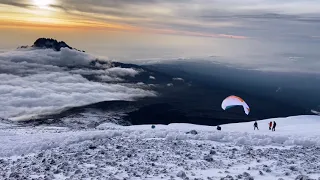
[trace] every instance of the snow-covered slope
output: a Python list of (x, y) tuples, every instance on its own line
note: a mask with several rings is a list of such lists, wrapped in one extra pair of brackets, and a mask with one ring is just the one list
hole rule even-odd
[[(259, 131), (253, 131), (257, 134), (270, 134), (270, 132), (268, 128), (269, 126), (269, 122), (274, 120), (277, 124), (276, 131), (271, 133), (278, 135), (289, 135), (316, 136), (320, 136), (320, 117), (318, 116), (293, 116), (295, 117), (281, 118), (277, 118), (258, 121)], [(248, 122), (250, 123), (242, 123), (226, 125), (225, 124), (224, 129), (227, 131), (243, 131), (247, 132), (253, 129), (253, 122)]]
[[(157, 125), (153, 130), (150, 125), (132, 126), (122, 126), (111, 124), (102, 124), (97, 129), (73, 130), (67, 128), (38, 126), (39, 127), (23, 127), (0, 124), (0, 178), (20, 179), (24, 177), (28, 178), (49, 179), (85, 179), (89, 178), (98, 179), (113, 179), (219, 179), (229, 176), (224, 179), (294, 179), (300, 175), (307, 175), (311, 178), (317, 179), (320, 175), (320, 116), (300, 116), (296, 117), (281, 118), (258, 121), (260, 130), (253, 131), (253, 122), (223, 125), (221, 131), (217, 131), (215, 127), (184, 124)], [(277, 128), (275, 132), (268, 130), (269, 121), (277, 121)], [(186, 133), (194, 129), (198, 134)]]

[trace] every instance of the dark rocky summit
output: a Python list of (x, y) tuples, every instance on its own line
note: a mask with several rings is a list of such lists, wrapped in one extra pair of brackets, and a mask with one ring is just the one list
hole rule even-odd
[[(82, 52), (86, 52), (85, 51), (79, 50), (74, 48), (70, 46), (66, 43), (63, 41), (58, 41), (54, 39), (50, 38), (38, 38), (31, 47), (39, 48), (52, 49), (56, 51), (60, 51), (62, 47), (63, 48), (67, 48), (75, 50)], [(22, 46), (18, 48), (27, 48), (30, 46)]]

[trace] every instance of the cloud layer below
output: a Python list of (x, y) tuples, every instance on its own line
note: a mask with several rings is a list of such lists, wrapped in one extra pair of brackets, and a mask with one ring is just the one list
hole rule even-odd
[[(134, 100), (137, 98), (148, 96), (155, 96), (154, 92), (141, 89), (142, 88), (133, 88), (128, 83), (128, 87), (125, 83), (119, 84), (113, 83), (129, 76), (133, 77), (139, 73), (139, 70), (128, 68), (109, 67), (105, 65), (95, 66), (96, 70), (90, 69), (89, 63), (95, 58), (87, 54), (63, 48), (61, 52), (56, 52), (47, 48), (46, 50), (20, 50), (12, 51), (0, 54), (0, 107), (0, 117), (15, 120), (24, 120), (29, 119), (38, 115), (49, 114), (63, 109), (69, 107), (80, 106), (103, 101), (118, 100)], [(107, 82), (100, 82), (87, 80), (83, 75), (91, 75), (104, 77), (108, 77)], [(68, 69), (73, 66), (73, 70)]]

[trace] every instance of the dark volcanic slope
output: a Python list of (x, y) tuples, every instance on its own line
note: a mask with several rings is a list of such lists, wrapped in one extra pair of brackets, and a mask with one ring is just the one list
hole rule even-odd
[(129, 113), (130, 119), (133, 124), (139, 124), (162, 123), (166, 124), (175, 122), (176, 123), (190, 123), (208, 125), (214, 125), (235, 122), (239, 122), (276, 117), (282, 117), (294, 115), (304, 114), (305, 110), (302, 108), (297, 107), (279, 102), (275, 100), (261, 97), (253, 96), (240, 92), (236, 93), (238, 95), (246, 99), (247, 103), (253, 108), (248, 117), (245, 113), (244, 114), (242, 107), (236, 107), (227, 111), (223, 111), (221, 108), (221, 103), (224, 98), (231, 94), (235, 94), (235, 91), (229, 91), (221, 89), (216, 89), (201, 85), (192, 85), (194, 86), (184, 88), (174, 92), (163, 92), (161, 97), (155, 99), (141, 100), (148, 102), (149, 105), (143, 107), (136, 111)]
[[(260, 119), (306, 114), (310, 114), (306, 108), (287, 102), (278, 99), (265, 96), (262, 90), (260, 94), (256, 93), (245, 92), (243, 87), (239, 88), (228, 86), (220, 79), (213, 79), (209, 82), (201, 80), (201, 76), (197, 76), (177, 69), (164, 69), (159, 66), (153, 66), (143, 67), (129, 64), (115, 63), (114, 66), (140, 68), (145, 71), (132, 79), (127, 79), (128, 82), (143, 82), (146, 84), (153, 84), (157, 85), (148, 87), (158, 92), (159, 96), (155, 98), (146, 98), (140, 99), (134, 102), (119, 101), (103, 102), (83, 107), (75, 107), (57, 115), (42, 118), (41, 122), (58, 124), (74, 127), (95, 127), (104, 122), (109, 122), (118, 123), (123, 125), (152, 124), (187, 123), (206, 125), (214, 125), (238, 122), (250, 121)], [(230, 95), (238, 95), (245, 99), (251, 108), (249, 116), (244, 113), (242, 107), (237, 107), (224, 111), (221, 108), (221, 103), (225, 97)], [(183, 77), (185, 81), (177, 81), (172, 79), (176, 77)], [(150, 74), (157, 79), (149, 79)], [(255, 84), (251, 84), (251, 88), (255, 88)], [(167, 85), (172, 82), (172, 86)]]
[[(231, 65), (227, 66), (220, 64), (213, 63), (212, 61), (198, 60), (186, 60), (182, 61), (177, 61), (171, 62), (148, 66), (150, 68), (173, 75), (179, 75), (194, 81), (202, 83), (216, 89), (223, 89), (232, 93), (237, 93), (242, 92), (247, 94), (252, 97), (265, 97), (271, 100), (281, 101), (288, 106), (296, 106), (309, 110), (316, 108), (320, 105), (320, 98), (319, 94), (320, 90), (320, 79), (318, 74), (297, 73), (283, 72), (267, 72), (240, 68), (235, 65), (232, 67)], [(264, 105), (262, 101), (260, 106)], [(257, 108), (256, 106), (251, 108)]]

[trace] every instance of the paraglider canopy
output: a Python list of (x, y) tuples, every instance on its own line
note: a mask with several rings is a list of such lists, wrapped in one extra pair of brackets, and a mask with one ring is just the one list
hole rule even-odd
[(225, 99), (224, 100), (221, 105), (222, 109), (226, 110), (235, 106), (243, 106), (244, 110), (244, 112), (248, 115), (250, 111), (250, 109), (246, 102), (241, 98), (237, 96), (231, 95), (233, 96), (230, 96)]

